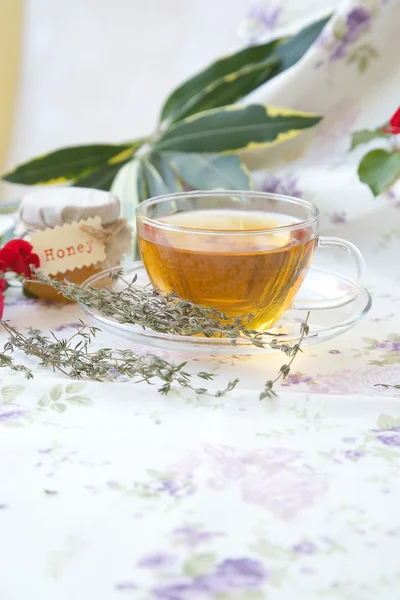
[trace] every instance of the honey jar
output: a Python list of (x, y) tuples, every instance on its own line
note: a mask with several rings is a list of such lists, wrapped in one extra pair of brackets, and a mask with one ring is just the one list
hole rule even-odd
[[(91, 253), (93, 245), (102, 247), (102, 260), (95, 262), (88, 256), (87, 263), (77, 268), (63, 268), (63, 262), (59, 261), (49, 276), (62, 281), (66, 279), (75, 284), (80, 285), (91, 276), (107, 268), (117, 266), (124, 256), (132, 252), (132, 232), (125, 219), (120, 219), (120, 201), (114, 194), (99, 190), (74, 187), (42, 189), (28, 193), (20, 204), (17, 231), (19, 236), (32, 243), (34, 252), (38, 253), (41, 260), (41, 267), (46, 262), (77, 254), (82, 261), (82, 257), (78, 253)], [(24, 293), (31, 297), (53, 302), (71, 302), (50, 286), (44, 285), (33, 278), (24, 282)], [(40, 253), (35, 246), (35, 240), (40, 238), (35, 234), (39, 231), (45, 231), (48, 239), (54, 240), (54, 249), (50, 246)], [(73, 224), (74, 244), (68, 245), (68, 235), (72, 228), (64, 227)], [(56, 250), (57, 242), (63, 236), (66, 240), (65, 248)], [(91, 219), (95, 219), (97, 227), (90, 226)], [(65, 260), (66, 265), (71, 263)]]

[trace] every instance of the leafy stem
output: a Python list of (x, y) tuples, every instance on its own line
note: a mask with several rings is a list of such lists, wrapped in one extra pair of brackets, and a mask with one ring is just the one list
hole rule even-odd
[(400, 389), (400, 384), (375, 384), (374, 387), (382, 387), (386, 389)]
[[(198, 395), (209, 393), (206, 388), (194, 386), (192, 382), (193, 375), (184, 370), (186, 362), (176, 365), (150, 354), (143, 356), (137, 354), (129, 350), (116, 350), (105, 347), (95, 351), (90, 351), (90, 347), (99, 329), (83, 324), (69, 339), (58, 339), (53, 332), (49, 337), (43, 335), (40, 331), (31, 329), (25, 335), (5, 321), (0, 320), (0, 324), (7, 332), (9, 337), (0, 356), (0, 367), (8, 367), (15, 371), (23, 372), (28, 380), (33, 378), (32, 370), (22, 365), (16, 364), (10, 355), (19, 349), (26, 355), (39, 359), (40, 366), (52, 368), (73, 379), (90, 379), (100, 381), (115, 381), (122, 377), (135, 378), (137, 383), (143, 381), (149, 384), (153, 384), (154, 380), (161, 380), (162, 384), (157, 390), (163, 394), (167, 394), (174, 383), (183, 387), (191, 389)], [(226, 388), (213, 393), (216, 397), (221, 397), (236, 386), (239, 380), (235, 379), (229, 382)], [(213, 374), (205, 372), (194, 374), (202, 380), (213, 380)]]
[[(99, 329), (82, 324), (74, 334), (67, 339), (58, 339), (52, 331), (49, 338), (37, 330), (30, 329), (24, 334), (4, 320), (0, 320), (0, 325), (8, 332), (9, 337), (0, 356), (0, 367), (6, 367), (24, 374), (27, 379), (33, 378), (33, 371), (26, 366), (15, 363), (11, 355), (18, 349), (28, 356), (38, 358), (40, 366), (52, 368), (73, 379), (90, 379), (100, 381), (111, 381), (126, 377), (134, 379), (138, 382), (144, 381), (149, 384), (153, 384), (153, 380), (161, 380), (162, 384), (157, 390), (163, 394), (167, 394), (174, 383), (192, 390), (198, 395), (211, 394), (207, 388), (194, 386), (192, 379), (193, 375), (184, 370), (186, 362), (176, 365), (151, 354), (139, 355), (129, 350), (123, 350), (104, 348), (90, 352), (90, 347)], [(301, 326), (301, 333), (298, 343), (293, 346), (286, 344), (280, 344), (275, 340), (270, 346), (285, 352), (290, 358), (289, 363), (281, 367), (276, 378), (268, 381), (260, 395), (260, 400), (277, 395), (273, 388), (278, 380), (287, 376), (304, 338), (308, 333), (308, 314), (306, 320)], [(218, 398), (233, 390), (239, 382), (238, 378), (228, 383), (225, 389), (219, 390), (211, 395)], [(196, 376), (205, 381), (213, 380), (214, 375), (207, 372), (198, 372)]]
[(136, 279), (129, 283), (122, 279), (121, 270), (112, 268), (109, 273), (110, 279), (121, 280), (126, 284), (123, 290), (115, 290), (108, 287), (82, 287), (67, 281), (57, 281), (35, 270), (35, 275), (40, 282), (52, 287), (67, 298), (79, 302), (103, 316), (112, 318), (115, 322), (137, 325), (164, 334), (192, 336), (200, 334), (205, 337), (229, 338), (233, 346), (241, 339), (247, 339), (255, 346), (263, 348), (270, 343), (266, 338), (276, 338), (277, 334), (269, 332), (261, 332), (250, 328), (249, 323), (253, 315), (230, 319), (227, 315), (212, 308), (207, 308), (178, 298), (175, 293), (165, 295), (154, 289), (141, 287), (136, 284)]
[(285, 379), (290, 372), (292, 364), (298, 353), (302, 351), (301, 347), (304, 337), (308, 335), (309, 331), (309, 327), (308, 323), (310, 312), (308, 312), (305, 321), (301, 324), (300, 337), (297, 343), (292, 346), (279, 344), (272, 342), (270, 347), (278, 348), (291, 358), (288, 363), (281, 366), (277, 376), (272, 380), (268, 380), (265, 385), (258, 398), (262, 400), (267, 397), (270, 398), (277, 395), (273, 388), (275, 384), (281, 379)]

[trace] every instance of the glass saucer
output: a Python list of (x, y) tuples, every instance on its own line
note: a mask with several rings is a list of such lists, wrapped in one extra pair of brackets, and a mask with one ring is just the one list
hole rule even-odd
[[(139, 325), (120, 323), (102, 315), (82, 303), (81, 307), (97, 326), (110, 332), (138, 343), (161, 349), (212, 354), (255, 354), (272, 351), (268, 344), (264, 349), (256, 347), (248, 340), (239, 338), (234, 346), (229, 339), (175, 335), (158, 333), (149, 329), (144, 329)], [(335, 309), (320, 309), (311, 311), (309, 322), (309, 335), (303, 339), (303, 347), (327, 341), (347, 331), (362, 319), (371, 308), (371, 297), (367, 289), (362, 288), (358, 296), (346, 304)], [(343, 290), (354, 285), (351, 281), (329, 270), (311, 266), (295, 300), (300, 304), (306, 300), (327, 299), (343, 294)], [(300, 333), (300, 326), (307, 316), (307, 310), (290, 309), (270, 331), (277, 336), (278, 341), (284, 343), (292, 343), (298, 340)], [(122, 289), (137, 276), (136, 286), (143, 287), (149, 284), (149, 279), (142, 263), (138, 262), (123, 270), (123, 281), (119, 279), (111, 283), (114, 290)], [(82, 287), (97, 287), (104, 282), (109, 288), (110, 270), (108, 269), (90, 277)], [(112, 270), (118, 271), (118, 267)]]

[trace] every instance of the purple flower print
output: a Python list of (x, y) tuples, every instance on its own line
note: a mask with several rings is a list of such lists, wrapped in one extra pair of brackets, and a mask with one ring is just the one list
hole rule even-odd
[(276, 28), (277, 24), (282, 12), (282, 7), (278, 5), (272, 5), (262, 6), (257, 6), (253, 7), (248, 16), (248, 19), (255, 22), (260, 25), (263, 29), (268, 30), (272, 30)]
[(334, 61), (342, 58), (346, 56), (349, 47), (369, 26), (371, 19), (371, 15), (367, 9), (363, 7), (354, 7), (346, 17), (346, 32), (344, 36), (335, 43), (330, 56), (330, 60)]
[(334, 224), (345, 224), (347, 221), (347, 216), (345, 211), (339, 211), (337, 212), (333, 212), (331, 216), (331, 222)]
[(31, 305), (37, 303), (37, 300), (28, 298), (24, 296), (20, 295), (22, 296), (13, 297), (9, 297), (5, 299), (5, 305), (8, 307), (14, 306)]
[(317, 573), (317, 571), (316, 570), (312, 568), (307, 566), (303, 566), (300, 570), (300, 572), (306, 575), (312, 575)]
[(163, 568), (171, 566), (175, 562), (175, 558), (171, 555), (161, 552), (156, 552), (145, 556), (140, 559), (137, 564), (140, 567), (153, 568), (157, 569), (159, 568)]
[(312, 543), (307, 541), (304, 541), (293, 546), (292, 550), (296, 553), (301, 554), (307, 555), (311, 555), (315, 553), (317, 550), (316, 546)]
[(191, 477), (187, 476), (189, 477), (182, 479), (168, 479), (157, 481), (154, 491), (157, 493), (164, 493), (170, 496), (179, 498), (194, 494), (195, 489), (191, 481)]
[(394, 189), (389, 189), (386, 193), (386, 198), (387, 196), (388, 200), (392, 202), (392, 206), (396, 208), (400, 208), (400, 199), (399, 199), (397, 194)]
[(400, 341), (396, 340), (395, 341), (391, 340), (382, 340), (384, 341), (373, 343), (375, 344), (371, 345), (371, 349), (384, 350), (382, 351), (389, 352), (400, 352)]
[(252, 559), (243, 558), (239, 559), (228, 559), (217, 565), (215, 573), (210, 576), (206, 576), (206, 579), (214, 581), (215, 591), (221, 585), (221, 591), (251, 589), (259, 588), (266, 579), (268, 575), (262, 564), (258, 561)]
[(291, 196), (297, 197), (301, 197), (301, 192), (297, 186), (297, 181), (295, 177), (291, 174), (286, 174), (288, 175), (280, 177), (273, 175), (275, 176), (270, 176), (265, 179), (261, 187), (262, 191), (272, 193), (278, 193)]
[(132, 591), (137, 589), (137, 585), (132, 582), (127, 581), (125, 582), (119, 582), (115, 584), (115, 586), (116, 590), (121, 591)]
[(282, 8), (279, 4), (273, 3), (271, 4), (254, 6), (249, 13), (245, 21), (245, 26), (246, 34), (248, 37), (248, 43), (251, 45), (259, 43), (261, 37), (266, 33), (273, 31), (278, 26), (278, 22), (281, 16)]
[(315, 474), (308, 472), (303, 474), (286, 472), (272, 474), (266, 473), (257, 475), (247, 479), (244, 483), (242, 489), (243, 498), (245, 502), (266, 508), (279, 517), (285, 519), (290, 519), (295, 517), (299, 512), (316, 504), (326, 492), (328, 488), (328, 484), (325, 477), (319, 474)]
[(0, 422), (13, 421), (17, 420), (20, 417), (25, 415), (25, 414), (29, 411), (17, 409), (19, 410), (12, 410), (0, 412)]
[(350, 460), (356, 461), (357, 460), (365, 456), (365, 454), (363, 451), (351, 450), (347, 450), (344, 452), (344, 456)]
[(348, 39), (351, 41), (355, 40), (366, 27), (370, 22), (371, 16), (367, 9), (363, 7), (356, 7), (348, 14), (346, 20), (348, 28)]
[(221, 532), (215, 531), (202, 531), (193, 527), (185, 526), (174, 529), (174, 534), (178, 539), (182, 543), (188, 546), (194, 547), (204, 542), (206, 542), (216, 537), (224, 536), (225, 534)]
[(329, 351), (329, 355), (330, 354), (336, 355), (341, 354), (341, 351), (333, 349)]
[(0, 510), (4, 510), (8, 508), (8, 505), (4, 503), (0, 503)]
[(238, 449), (227, 446), (206, 446), (205, 449), (206, 456), (212, 461), (211, 468), (213, 476), (208, 483), (212, 489), (223, 489), (232, 482), (245, 482), (249, 479), (258, 478), (267, 472), (270, 474), (286, 469), (288, 465), (297, 459), (301, 456), (301, 452), (290, 449), (279, 447), (273, 447), (266, 450), (257, 450), (241, 453)]
[(323, 394), (327, 393), (344, 394), (361, 392), (376, 395), (381, 395), (388, 392), (382, 387), (377, 387), (377, 384), (384, 383), (391, 383), (396, 384), (398, 381), (398, 365), (391, 365), (389, 366), (370, 367), (363, 370), (356, 370), (346, 369), (327, 374), (320, 374), (315, 377), (316, 384), (312, 386), (313, 393), (319, 393)]
[(190, 582), (170, 584), (153, 588), (152, 593), (152, 597), (161, 600), (205, 600), (209, 595), (207, 596), (209, 590), (202, 581), (196, 580)]
[(385, 445), (390, 446), (400, 447), (400, 428), (396, 427), (388, 430), (383, 430), (378, 433), (376, 437), (379, 441)]
[(315, 382), (313, 378), (309, 376), (306, 376), (300, 373), (292, 373), (294, 374), (289, 374), (281, 385), (284, 387), (287, 387), (295, 385), (304, 384), (311, 385)]
[(259, 589), (267, 578), (268, 574), (262, 564), (256, 560), (244, 558), (238, 559), (227, 559), (217, 565), (214, 571), (210, 573), (196, 578), (189, 582), (177, 583), (171, 585), (161, 586), (153, 589), (153, 596), (158, 599), (167, 600), (203, 600), (213, 597), (217, 594), (228, 594), (232, 592), (255, 589)]
[(281, 181), (278, 177), (274, 176), (270, 176), (263, 182), (262, 187), (262, 191), (267, 192), (273, 193), (277, 193)]

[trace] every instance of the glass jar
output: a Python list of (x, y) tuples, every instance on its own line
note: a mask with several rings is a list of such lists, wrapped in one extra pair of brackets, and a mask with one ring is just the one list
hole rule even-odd
[[(60, 282), (66, 279), (75, 284), (80, 285), (91, 276), (107, 268), (119, 265), (122, 257), (132, 251), (132, 234), (124, 219), (120, 219), (120, 206), (119, 199), (114, 195), (105, 191), (74, 187), (66, 188), (49, 188), (29, 193), (22, 200), (19, 211), (19, 233), (28, 241), (37, 230), (53, 229), (67, 224), (76, 223), (94, 217), (101, 217), (101, 233), (105, 247), (106, 261), (49, 275)], [(42, 284), (33, 276), (30, 281), (25, 281), (23, 287), (25, 295), (46, 301), (67, 303), (71, 302), (50, 286)]]

